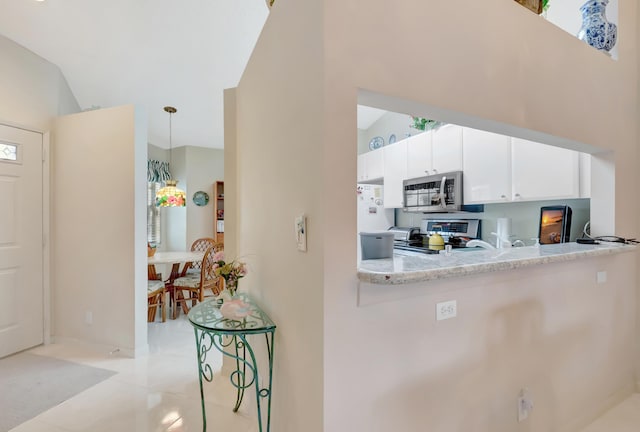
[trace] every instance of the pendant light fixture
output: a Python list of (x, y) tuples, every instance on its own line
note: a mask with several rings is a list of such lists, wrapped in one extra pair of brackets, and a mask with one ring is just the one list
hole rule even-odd
[[(186, 206), (185, 192), (177, 188), (177, 180), (170, 179), (165, 181), (165, 187), (161, 188), (156, 194), (156, 207), (182, 207)], [(169, 163), (171, 164), (172, 160), (171, 156), (172, 150), (172, 125), (171, 121), (172, 115), (177, 112), (176, 108), (169, 106), (164, 107), (165, 112), (169, 113), (169, 128), (170, 148)]]

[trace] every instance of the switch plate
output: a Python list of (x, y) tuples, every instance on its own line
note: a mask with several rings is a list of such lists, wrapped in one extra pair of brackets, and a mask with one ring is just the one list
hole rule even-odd
[(598, 271), (596, 275), (596, 279), (598, 284), (606, 283), (607, 281), (607, 272), (605, 271)]
[(93, 315), (91, 311), (86, 311), (85, 316), (85, 324), (90, 325), (92, 325), (93, 321)]
[(451, 301), (441, 302), (436, 304), (436, 320), (438, 321), (453, 318), (457, 316), (457, 300), (449, 300)]
[(307, 252), (307, 234), (306, 221), (306, 217), (303, 213), (303, 215), (297, 216), (294, 221), (295, 225), (295, 231), (297, 247), (298, 251)]
[(529, 415), (533, 408), (533, 399), (528, 389), (524, 387), (520, 392), (518, 396), (518, 422), (521, 422), (527, 419)]

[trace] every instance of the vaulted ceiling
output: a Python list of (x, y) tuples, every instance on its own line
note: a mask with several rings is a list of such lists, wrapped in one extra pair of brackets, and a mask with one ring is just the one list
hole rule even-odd
[(0, 0), (0, 33), (56, 65), (61, 69), (82, 109), (104, 108), (127, 104), (139, 104), (147, 109), (149, 121), (149, 142), (160, 147), (169, 148), (169, 118), (163, 107), (170, 104), (179, 110), (173, 117), (173, 148), (188, 145), (217, 148), (223, 148), (223, 90), (237, 85), (269, 12), (264, 0), (44, 0)]

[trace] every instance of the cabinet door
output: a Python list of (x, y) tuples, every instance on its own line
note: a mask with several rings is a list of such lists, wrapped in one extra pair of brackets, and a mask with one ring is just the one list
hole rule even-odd
[(366, 178), (366, 162), (365, 157), (366, 159), (366, 153), (364, 153), (357, 156), (357, 181), (360, 182), (365, 180)]
[(470, 128), (463, 128), (463, 195), (465, 204), (475, 204), (510, 201), (512, 192), (511, 173), (511, 143), (510, 137)]
[(432, 151), (432, 131), (428, 131), (408, 138), (406, 140), (407, 144), (407, 178), (412, 178), (421, 177), (432, 174), (432, 163), (431, 159)]
[(586, 153), (579, 153), (579, 167), (580, 189), (580, 198), (591, 198), (591, 155)]
[(433, 173), (443, 173), (451, 171), (457, 171), (462, 170), (462, 127), (455, 125), (446, 125), (441, 127), (433, 132), (432, 157), (432, 165)]
[(381, 148), (365, 153), (366, 167), (365, 171), (366, 173), (366, 180), (382, 179), (384, 175), (383, 148)]
[(578, 152), (512, 137), (512, 161), (513, 199), (526, 201), (548, 199), (579, 198), (579, 156)]
[(403, 180), (406, 179), (407, 169), (407, 141), (406, 139), (389, 146), (383, 147), (384, 153), (384, 208), (399, 208), (403, 207)]
[(382, 148), (360, 154), (357, 159), (357, 181), (360, 182), (382, 181), (384, 174), (383, 149)]

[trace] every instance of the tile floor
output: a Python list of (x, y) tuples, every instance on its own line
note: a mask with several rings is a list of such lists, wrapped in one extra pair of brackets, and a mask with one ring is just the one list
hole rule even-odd
[[(52, 345), (33, 348), (31, 352), (117, 371), (116, 375), (13, 429), (11, 432), (97, 432), (116, 431), (181, 432), (202, 430), (202, 422), (193, 331), (183, 315), (176, 320), (149, 324), (149, 356), (137, 359), (96, 351), (82, 345)], [(218, 430), (230, 432), (258, 432), (256, 420), (250, 416), (246, 407), (251, 405), (246, 399), (238, 414), (231, 411), (235, 398), (235, 390), (226, 378), (217, 373), (213, 382), (204, 386), (209, 430)], [(640, 394), (635, 394), (609, 411), (581, 432), (640, 432)], [(213, 360), (218, 369), (223, 361), (219, 353)]]
[[(117, 371), (117, 374), (15, 428), (10, 432), (84, 432), (129, 431), (170, 432), (202, 431), (202, 420), (193, 329), (182, 314), (178, 319), (149, 324), (149, 356), (133, 359), (115, 354), (100, 352), (82, 345), (51, 345), (34, 348), (30, 352)], [(256, 421), (248, 412), (250, 394), (245, 395), (245, 400), (238, 413), (233, 413), (232, 408), (235, 401), (235, 390), (227, 379), (218, 373), (212, 383), (206, 383), (205, 389), (208, 429), (235, 432), (254, 432), (258, 430)], [(222, 364), (222, 355), (216, 352), (212, 358), (219, 370)]]

